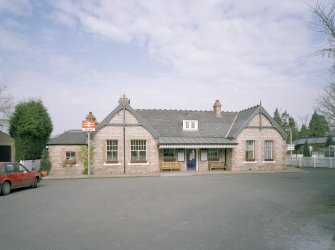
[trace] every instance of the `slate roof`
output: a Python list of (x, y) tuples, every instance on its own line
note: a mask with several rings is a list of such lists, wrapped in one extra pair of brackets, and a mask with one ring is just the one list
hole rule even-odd
[(261, 113), (263, 115), (268, 119), (273, 127), (282, 135), (285, 140), (288, 136), (283, 130), (277, 123), (267, 112), (261, 105), (257, 105), (248, 109), (243, 110), (237, 113), (235, 120), (232, 125), (232, 127), (226, 137), (229, 138), (236, 138), (240, 132), (247, 127), (250, 122), (255, 116), (256, 115)]
[(48, 145), (86, 145), (87, 143), (87, 132), (80, 130), (71, 130), (64, 132), (64, 133), (54, 137), (49, 140)]
[[(293, 144), (297, 146), (297, 145), (301, 145), (305, 144), (306, 139), (307, 141), (307, 143), (310, 144), (325, 144), (327, 140), (327, 137), (310, 137), (312, 138), (307, 138), (297, 139), (292, 142)], [(333, 140), (335, 140), (335, 137), (333, 137)]]
[(95, 133), (108, 124), (112, 117), (122, 110), (125, 109), (126, 109), (135, 116), (135, 117), (139, 122), (139, 124), (143, 126), (151, 133), (154, 138), (157, 138), (159, 135), (148, 122), (144, 120), (142, 116), (135, 110), (126, 102), (123, 102), (116, 107), (102, 122), (98, 124), (96, 128)]
[[(153, 128), (159, 135), (159, 137), (222, 137), (224, 138), (232, 123), (236, 114), (233, 112), (222, 112), (222, 117), (220, 118), (216, 117), (214, 111), (201, 111), (179, 110), (137, 110), (138, 114), (153, 127)], [(183, 120), (198, 120), (198, 131), (183, 131)]]
[(0, 132), (0, 133), (4, 135), (5, 136), (11, 137), (8, 133), (1, 131)]
[[(159, 139), (159, 144), (178, 143), (197, 143), (228, 144), (235, 145), (235, 140), (241, 131), (246, 128), (253, 117), (260, 113), (267, 117), (273, 127), (281, 133), (285, 140), (287, 135), (274, 120), (264, 109), (261, 104), (238, 112), (221, 112), (221, 117), (217, 117), (214, 111), (171, 110), (151, 109), (133, 109), (127, 102), (123, 102), (116, 107), (102, 122), (98, 124), (93, 135), (109, 123), (113, 116), (123, 109), (126, 109), (135, 116), (141, 126), (145, 128), (151, 133), (153, 137)], [(70, 130), (50, 140), (49, 145), (79, 145), (86, 144), (86, 133), (79, 130)], [(183, 120), (198, 120), (198, 131), (183, 131)], [(192, 138), (197, 139), (198, 140), (192, 140)]]

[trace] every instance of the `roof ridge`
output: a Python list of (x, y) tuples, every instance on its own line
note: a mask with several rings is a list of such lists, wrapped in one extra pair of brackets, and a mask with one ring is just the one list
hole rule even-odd
[(239, 113), (242, 112), (250, 110), (256, 108), (260, 107), (260, 106), (258, 103), (257, 105), (244, 109), (240, 111), (239, 112)]
[[(137, 111), (175, 111), (192, 112), (209, 112), (213, 113), (215, 111), (211, 110), (195, 110), (179, 109), (155, 109), (157, 108), (151, 109), (144, 109), (138, 108), (140, 109), (134, 109)], [(221, 111), (221, 113), (237, 113), (240, 111)]]

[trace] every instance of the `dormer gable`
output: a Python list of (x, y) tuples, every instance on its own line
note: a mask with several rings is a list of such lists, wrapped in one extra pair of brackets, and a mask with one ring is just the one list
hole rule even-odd
[(183, 130), (186, 131), (197, 131), (198, 129), (198, 120), (183, 120)]

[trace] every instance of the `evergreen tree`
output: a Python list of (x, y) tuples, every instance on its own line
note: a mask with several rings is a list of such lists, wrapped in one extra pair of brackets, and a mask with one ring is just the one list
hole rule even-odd
[(326, 136), (328, 133), (329, 129), (328, 124), (326, 120), (325, 116), (317, 114), (317, 113), (315, 110), (314, 112), (311, 119), (311, 120), (309, 124), (309, 136), (314, 137), (319, 137)]
[(295, 120), (291, 117), (289, 119), (289, 128), (291, 129), (292, 133), (292, 140), (296, 140), (295, 139), (299, 138), (299, 132), (297, 128)]
[(45, 147), (53, 128), (52, 122), (46, 109), (40, 100), (32, 100), (27, 102), (23, 102), (17, 105), (14, 112), (9, 121), (10, 126), (9, 131), (10, 135), (14, 138), (16, 150), (15, 157), (16, 161), (23, 160), (38, 159), (42, 156), (42, 152)]
[(306, 140), (304, 145), (303, 148), (303, 156), (306, 157), (310, 157), (311, 155), (311, 154), (308, 143), (307, 144), (307, 140)]
[(296, 125), (294, 118), (291, 117), (287, 111), (284, 111), (281, 115), (279, 112), (277, 107), (274, 114), (274, 119), (282, 129), (288, 134), (287, 143), (290, 143), (290, 134), (292, 131), (292, 140), (297, 139), (299, 134)]
[(282, 122), (280, 113), (279, 112), (277, 107), (276, 110), (275, 110), (273, 119), (277, 122), (279, 126), (282, 126)]
[(328, 135), (325, 145), (326, 148), (332, 145), (335, 145), (335, 143), (332, 136), (330, 135)]
[(282, 123), (281, 125), (284, 131), (288, 134), (289, 134), (289, 120), (290, 116), (289, 114), (285, 109), (284, 113), (282, 113), (281, 117)]
[(309, 136), (309, 131), (305, 124), (303, 124), (300, 130), (299, 134), (299, 138), (308, 138)]
[(328, 135), (325, 145), (325, 157), (334, 157), (334, 153), (333, 149), (330, 149), (329, 146), (334, 145), (335, 145), (335, 143), (332, 136), (330, 135)]

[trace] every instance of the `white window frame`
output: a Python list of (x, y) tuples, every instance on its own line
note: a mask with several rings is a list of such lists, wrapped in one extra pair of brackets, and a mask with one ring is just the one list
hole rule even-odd
[[(248, 162), (255, 162), (255, 141), (253, 140), (246, 140), (245, 157), (245, 161)], [(251, 153), (251, 156), (249, 156), (249, 153)]]
[[(117, 163), (118, 161), (118, 140), (116, 140), (110, 139), (112, 140), (107, 140), (106, 143), (106, 162), (109, 163)], [(113, 158), (113, 152), (116, 152), (116, 159), (108, 160), (108, 155), (109, 151), (111, 154), (111, 158)]]
[(273, 141), (271, 140), (265, 140), (264, 143), (264, 161), (273, 161)]
[(147, 155), (146, 140), (131, 140), (131, 163), (147, 163)]
[(198, 129), (198, 120), (183, 120), (183, 130), (188, 131), (197, 131)]
[(76, 159), (76, 152), (74, 151), (66, 151), (65, 154), (65, 159), (67, 160)]

